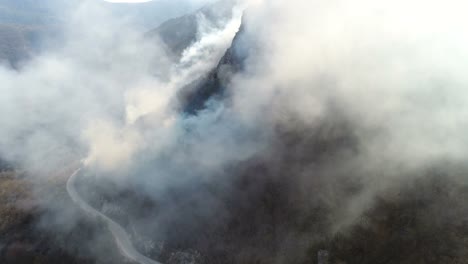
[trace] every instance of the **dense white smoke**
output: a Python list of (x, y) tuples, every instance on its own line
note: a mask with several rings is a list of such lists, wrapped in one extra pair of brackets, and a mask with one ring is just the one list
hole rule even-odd
[[(402, 179), (401, 172), (421, 168), (440, 160), (458, 162), (466, 160), (468, 97), (465, 87), (468, 83), (465, 71), (468, 61), (466, 4), (462, 1), (375, 1), (259, 0), (246, 2), (250, 5), (244, 15), (243, 40), (237, 48), (249, 51), (245, 71), (233, 75), (228, 88), (229, 102), (215, 101), (197, 115), (187, 116), (178, 112), (175, 101), (180, 89), (213, 69), (229, 46), (241, 23), (242, 6), (235, 6), (232, 19), (227, 17), (223, 27), (212, 25), (203, 17), (199, 17), (197, 40), (185, 50), (178, 61), (167, 55), (162, 45), (145, 39), (125, 21), (113, 16), (96, 2), (86, 1), (71, 15), (67, 25), (67, 41), (60, 50), (51, 51), (35, 59), (19, 71), (0, 68), (0, 152), (10, 160), (19, 161), (31, 171), (48, 172), (84, 157), (86, 165), (103, 173), (126, 175), (152, 194), (166, 182), (183, 184), (186, 178), (221, 175), (226, 164), (247, 160), (255, 154), (267, 150), (275, 142), (274, 133), (276, 126), (313, 128), (337, 114), (351, 124), (351, 132), (357, 139), (357, 150), (354, 155), (322, 170), (326, 175), (350, 173), (349, 177), (364, 178), (368, 184), (362, 194), (350, 200), (337, 227), (351, 220), (373, 200), (368, 197)], [(303, 170), (304, 178), (313, 177), (316, 168)]]
[[(254, 7), (248, 10), (245, 17), (247, 35), (257, 41), (257, 46), (261, 47), (259, 56), (250, 56), (248, 76), (238, 76), (233, 85), (234, 109), (241, 116), (253, 122), (270, 119), (273, 124), (280, 123), (293, 127), (298, 125), (317, 126), (337, 112), (352, 124), (352, 132), (358, 139), (358, 152), (351, 158), (340, 160), (334, 170), (353, 171), (348, 177), (364, 178), (366, 190), (344, 210), (355, 216), (373, 200), (368, 198), (399, 181), (405, 182), (405, 172), (426, 168), (442, 161), (461, 163), (467, 158), (466, 136), (468, 95), (466, 88), (468, 80), (464, 71), (467, 66), (467, 19), (463, 12), (467, 5), (462, 1), (323, 1), (297, 1), (256, 1)], [(304, 171), (312, 177), (315, 171)], [(338, 222), (347, 222), (346, 217), (342, 217)]]
[[(254, 90), (247, 85), (240, 85), (235, 94), (242, 105), (241, 110), (270, 104), (272, 100), (279, 103), (278, 111), (287, 112), (301, 118), (307, 123), (314, 122), (332, 104), (347, 113), (354, 123), (361, 127), (369, 156), (418, 163), (441, 157), (460, 159), (466, 158), (464, 129), (466, 125), (465, 121), (467, 93), (463, 90), (467, 80), (463, 72), (467, 55), (465, 17), (462, 11), (467, 5), (461, 1), (451, 1), (442, 3), (438, 1), (394, 1), (390, 3), (385, 1), (297, 1), (288, 4), (281, 1), (269, 1), (252, 10), (247, 22), (253, 24), (250, 34), (258, 35), (266, 54), (257, 65), (255, 71), (260, 77), (249, 78), (246, 82), (253, 82), (258, 88)], [(245, 104), (247, 93), (254, 93), (259, 102)]]
[[(118, 19), (98, 1), (85, 1), (72, 11), (65, 26), (66, 40), (62, 48), (48, 52), (34, 59), (19, 71), (1, 68), (2, 98), (1, 112), (2, 128), (0, 132), (2, 157), (19, 162), (33, 171), (52, 171), (81, 156), (88, 156), (85, 163), (106, 169), (122, 168), (129, 163), (133, 154), (144, 145), (157, 143), (145, 138), (144, 131), (152, 129), (155, 133), (170, 134), (176, 115), (172, 102), (180, 89), (213, 68), (229, 46), (240, 25), (241, 9), (236, 7), (232, 17), (226, 17), (221, 28), (199, 15), (197, 40), (182, 54), (180, 61), (173, 61), (158, 40), (144, 38), (144, 33), (133, 29), (130, 21)], [(151, 114), (151, 127), (143, 129), (135, 126), (138, 119)]]

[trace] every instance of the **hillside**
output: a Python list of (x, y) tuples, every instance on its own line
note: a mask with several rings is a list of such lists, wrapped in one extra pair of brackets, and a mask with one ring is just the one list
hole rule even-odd
[[(46, 0), (42, 1), (26, 0), (0, 0), (0, 62), (16, 68), (20, 64), (41, 48), (41, 40), (57, 34), (59, 26), (66, 18), (62, 16), (71, 8), (77, 5), (80, 1), (70, 1)], [(139, 25), (139, 29), (143, 32), (149, 28), (157, 27), (149, 32), (148, 37), (157, 33), (174, 53), (179, 53), (195, 39), (196, 29), (196, 12), (191, 14), (205, 2), (195, 3), (185, 3), (163, 0), (136, 5), (105, 3), (101, 4), (116, 15), (133, 18), (134, 22)], [(210, 7), (210, 5), (200, 11), (212, 19), (216, 16), (218, 18), (225, 14), (225, 10), (215, 15), (219, 10), (215, 12), (216, 6)], [(184, 33), (179, 32), (184, 29)]]

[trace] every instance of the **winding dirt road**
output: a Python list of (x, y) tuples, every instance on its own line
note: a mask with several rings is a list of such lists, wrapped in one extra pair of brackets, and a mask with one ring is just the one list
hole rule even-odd
[(87, 204), (85, 200), (81, 198), (75, 188), (75, 184), (81, 169), (77, 169), (68, 179), (66, 188), (69, 195), (73, 201), (75, 203), (84, 211), (88, 214), (101, 220), (105, 222), (108, 228), (111, 232), (116, 242), (119, 249), (123, 255), (131, 260), (141, 264), (163, 264), (145, 256), (136, 250), (131, 241), (129, 236), (125, 230), (117, 223), (111, 219), (88, 204)]

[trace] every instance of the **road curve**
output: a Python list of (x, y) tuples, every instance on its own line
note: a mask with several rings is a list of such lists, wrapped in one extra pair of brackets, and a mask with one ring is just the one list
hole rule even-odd
[(73, 201), (75, 203), (84, 211), (88, 214), (101, 220), (105, 222), (108, 228), (112, 234), (114, 238), (119, 249), (123, 255), (131, 260), (141, 264), (163, 264), (145, 256), (136, 250), (131, 241), (129, 236), (125, 230), (117, 223), (111, 219), (88, 204), (79, 195), (75, 188), (75, 184), (78, 176), (81, 170), (81, 168), (75, 171), (69, 178), (66, 185), (67, 192)]

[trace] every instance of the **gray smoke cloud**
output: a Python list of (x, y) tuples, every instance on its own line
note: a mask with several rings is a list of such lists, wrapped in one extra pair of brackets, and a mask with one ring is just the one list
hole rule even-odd
[[(0, 68), (0, 151), (7, 159), (16, 161), (35, 173), (45, 174), (82, 159), (89, 169), (124, 186), (131, 186), (157, 201), (167, 199), (167, 190), (176, 187), (184, 189), (196, 182), (230, 185), (233, 174), (244, 172), (231, 167), (258, 159), (271, 166), (264, 171), (256, 167), (246, 174), (261, 178), (261, 173), (294, 181), (297, 203), (306, 206), (320, 198), (331, 209), (330, 232), (334, 233), (354, 223), (374, 202), (374, 196), (395, 189), (419, 176), (419, 171), (446, 161), (461, 164), (467, 158), (465, 129), (468, 98), (464, 88), (468, 80), (464, 72), (467, 57), (465, 5), (462, 1), (371, 1), (367, 0), (349, 1), (271, 0), (239, 2), (233, 10), (233, 17), (226, 18), (220, 27), (200, 15), (196, 40), (175, 60), (157, 40), (149, 41), (127, 21), (115, 17), (99, 3), (87, 0), (71, 13), (66, 26), (66, 41), (62, 48), (42, 54), (18, 70)], [(176, 99), (184, 87), (209, 73), (218, 63), (238, 31), (245, 6), (241, 40), (236, 48), (249, 53), (242, 71), (228, 74), (225, 99), (209, 101), (206, 107), (195, 115), (180, 113)], [(222, 203), (208, 195), (193, 191), (196, 201), (205, 200), (206, 206), (195, 206), (200, 215), (212, 216)], [(184, 213), (176, 210), (159, 213), (156, 218), (162, 225), (154, 232), (168, 236), (162, 228), (170, 226), (167, 222)], [(341, 142), (326, 144), (284, 143), (296, 133), (301, 138)], [(361, 188), (350, 196), (342, 187), (342, 181), (359, 182)], [(139, 224), (148, 228), (155, 219), (141, 216)], [(285, 259), (279, 256), (273, 263), (286, 263)], [(217, 211), (222, 219), (230, 213)], [(318, 197), (307, 197), (312, 192)]]
[(197, 40), (182, 55), (180, 61), (173, 61), (157, 39), (144, 39), (143, 33), (133, 29), (131, 22), (114, 17), (104, 5), (96, 1), (85, 1), (72, 11), (65, 26), (66, 38), (64, 45), (57, 50), (48, 51), (32, 60), (19, 71), (3, 68), (1, 76), (2, 88), (2, 154), (9, 159), (21, 161), (26, 167), (36, 171), (56, 169), (72, 159), (76, 159), (81, 155), (88, 156), (86, 163), (94, 163), (103, 168), (110, 168), (130, 159), (131, 154), (141, 145), (143, 131), (133, 126), (136, 120), (151, 113), (154, 123), (161, 126), (161, 133), (166, 133), (175, 114), (169, 103), (180, 88), (214, 67), (229, 45), (240, 23), (240, 11), (236, 11), (233, 18), (226, 18), (225, 27), (219, 28), (211, 24), (200, 15)]
[(459, 1), (444, 3), (436, 1), (394, 1), (390, 3), (383, 1), (296, 1), (285, 3), (281, 1), (257, 1), (246, 16), (247, 33), (255, 37), (262, 49), (261, 55), (249, 61), (251, 72), (248, 76), (239, 76), (233, 83), (233, 106), (239, 114), (252, 122), (269, 118), (272, 123), (282, 123), (292, 128), (298, 123), (313, 127), (328, 119), (336, 111), (352, 124), (352, 132), (358, 140), (358, 151), (355, 156), (339, 161), (334, 165), (342, 170), (358, 171), (356, 176), (367, 183), (365, 189), (345, 210), (357, 215), (368, 206), (372, 196), (386, 188), (390, 188), (398, 182), (411, 180), (402, 175), (448, 160), (459, 164), (466, 160), (465, 116), (467, 95), (464, 89), (466, 78), (463, 73), (466, 41), (462, 10), (466, 4)]

